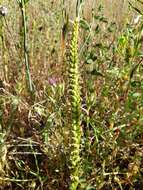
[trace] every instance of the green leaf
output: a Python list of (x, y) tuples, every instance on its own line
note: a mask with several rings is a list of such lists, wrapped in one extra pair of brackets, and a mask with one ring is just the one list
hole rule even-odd
[(82, 28), (88, 31), (90, 30), (90, 26), (86, 20), (82, 19), (80, 21), (81, 28)]
[(28, 3), (30, 1), (28, 0), (24, 0), (24, 4)]
[(104, 77), (104, 75), (100, 72), (95, 69), (91, 70), (93, 71), (87, 71), (87, 73), (93, 75), (100, 76)]
[(141, 97), (142, 94), (137, 92), (135, 93), (134, 94), (133, 92), (132, 97), (137, 98), (137, 97)]
[(88, 59), (86, 63), (88, 64), (92, 64), (93, 62), (93, 60), (92, 59)]

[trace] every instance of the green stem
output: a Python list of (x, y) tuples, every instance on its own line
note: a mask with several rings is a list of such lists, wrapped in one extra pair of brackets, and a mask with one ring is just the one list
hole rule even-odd
[(21, 3), (21, 11), (22, 15), (23, 31), (23, 39), (24, 55), (25, 64), (26, 74), (26, 79), (29, 91), (32, 92), (33, 92), (33, 88), (31, 76), (30, 72), (29, 63), (28, 47), (28, 41), (27, 28), (26, 13), (25, 5), (24, 0), (22, 0)]

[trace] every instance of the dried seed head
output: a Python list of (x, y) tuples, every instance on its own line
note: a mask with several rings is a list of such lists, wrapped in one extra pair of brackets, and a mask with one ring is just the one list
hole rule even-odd
[(8, 10), (7, 7), (3, 6), (0, 6), (0, 15), (2, 16), (6, 16), (8, 14)]

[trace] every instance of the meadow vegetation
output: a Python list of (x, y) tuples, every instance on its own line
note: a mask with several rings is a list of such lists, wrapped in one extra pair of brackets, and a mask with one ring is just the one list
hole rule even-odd
[(123, 0), (117, 1), (73, 0), (51, 0), (47, 1), (37, 0), (0, 0), (0, 116), (0, 190), (7, 190), (101, 190), (143, 190), (143, 184), (143, 62), (143, 0), (131, 0), (127, 2)]

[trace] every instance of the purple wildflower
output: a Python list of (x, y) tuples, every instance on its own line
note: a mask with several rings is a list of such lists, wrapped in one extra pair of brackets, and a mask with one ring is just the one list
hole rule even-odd
[(54, 77), (49, 77), (48, 81), (50, 85), (55, 86), (56, 86), (58, 81), (59, 81), (59, 79)]

